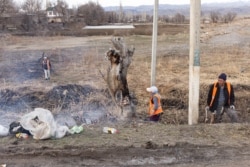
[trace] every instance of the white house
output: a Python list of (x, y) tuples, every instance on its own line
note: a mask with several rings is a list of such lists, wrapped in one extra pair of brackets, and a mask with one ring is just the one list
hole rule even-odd
[(55, 7), (48, 7), (46, 10), (46, 16), (48, 20), (49, 23), (61, 23), (62, 21), (62, 14), (58, 13)]

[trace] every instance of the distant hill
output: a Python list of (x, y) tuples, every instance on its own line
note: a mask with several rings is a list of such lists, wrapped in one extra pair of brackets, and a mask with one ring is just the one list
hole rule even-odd
[[(236, 1), (238, 2), (220, 3), (210, 3), (202, 4), (201, 7), (203, 15), (207, 15), (208, 14), (212, 11), (221, 13), (222, 14), (228, 13), (229, 12), (233, 12), (238, 14), (236, 15), (250, 15), (250, 1), (245, 2), (241, 1)], [(189, 16), (190, 9), (190, 5), (178, 5), (160, 4), (158, 14), (161, 15), (166, 15), (170, 16), (176, 14), (176, 13), (180, 13), (186, 16)], [(143, 5), (141, 6), (136, 6), (138, 7), (130, 6), (123, 6), (123, 10), (125, 13), (130, 12), (134, 14), (140, 14), (143, 12), (149, 14), (147, 15), (152, 15), (153, 13), (154, 6), (152, 5)], [(110, 7), (103, 8), (107, 11), (119, 11), (119, 6), (114, 6)]]

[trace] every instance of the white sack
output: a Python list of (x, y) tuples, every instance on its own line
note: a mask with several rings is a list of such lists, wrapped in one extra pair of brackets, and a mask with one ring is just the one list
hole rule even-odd
[(9, 132), (8, 128), (4, 127), (5, 126), (0, 125), (0, 137), (6, 136), (10, 133)]
[(35, 108), (35, 110), (25, 115), (21, 118), (20, 123), (23, 128), (27, 130), (32, 134), (34, 139), (47, 139), (52, 137), (53, 138), (60, 138), (64, 137), (69, 130), (70, 129), (66, 126), (61, 126), (56, 123), (52, 114), (49, 110), (41, 108)]

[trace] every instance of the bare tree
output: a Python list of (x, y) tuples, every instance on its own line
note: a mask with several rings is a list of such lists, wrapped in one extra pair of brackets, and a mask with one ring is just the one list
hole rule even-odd
[(0, 16), (3, 16), (4, 14), (11, 13), (14, 11), (16, 11), (16, 6), (13, 0), (0, 0)]
[(171, 19), (169, 16), (165, 15), (164, 14), (161, 18), (161, 20), (166, 21), (164, 22), (168, 23), (172, 20)]
[(237, 14), (233, 12), (229, 12), (222, 17), (224, 23), (229, 23), (233, 21), (237, 15)]
[(184, 23), (185, 21), (185, 16), (179, 13), (176, 13), (174, 17), (172, 19), (173, 22), (176, 23)]
[(115, 49), (111, 49), (106, 52), (106, 56), (110, 62), (111, 63), (109, 69), (108, 67), (107, 75), (105, 78), (105, 82), (106, 80), (111, 95), (115, 102), (121, 107), (121, 108), (123, 112), (123, 106), (126, 104), (130, 104), (132, 114), (133, 112), (134, 114), (134, 104), (129, 91), (127, 80), (127, 72), (130, 65), (132, 61), (132, 57), (134, 53), (135, 48), (129, 49), (128, 49), (123, 39), (121, 38), (113, 38), (112, 41), (113, 45)]
[(25, 0), (22, 6), (22, 9), (28, 13), (29, 14), (36, 14), (40, 12), (42, 8), (42, 0)]
[(119, 19), (119, 15), (115, 12), (111, 11), (109, 12), (105, 12), (105, 21), (106, 19), (108, 23), (117, 23)]
[(81, 5), (78, 9), (77, 15), (82, 15), (85, 19), (86, 26), (87, 25), (99, 25), (105, 22), (105, 13), (103, 8), (97, 3), (91, 2), (91, 1), (84, 5)]
[(210, 13), (210, 18), (212, 22), (213, 23), (217, 23), (219, 21), (220, 17), (220, 13), (218, 12), (213, 11), (211, 12)]
[(2, 30), (5, 30), (7, 26), (8, 22), (8, 17), (13, 13), (17, 11), (17, 6), (14, 2), (13, 0), (0, 0), (0, 15), (2, 27)]
[(58, 0), (56, 5), (55, 6), (56, 11), (62, 16), (62, 21), (64, 22), (68, 21), (68, 3), (64, 0)]

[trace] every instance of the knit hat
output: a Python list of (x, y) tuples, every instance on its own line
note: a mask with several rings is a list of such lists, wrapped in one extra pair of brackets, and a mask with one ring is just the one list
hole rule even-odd
[(224, 73), (221, 73), (218, 77), (219, 79), (223, 79), (225, 82), (227, 78), (227, 75)]
[(146, 89), (148, 92), (157, 93), (158, 92), (158, 88), (156, 86), (152, 86)]

